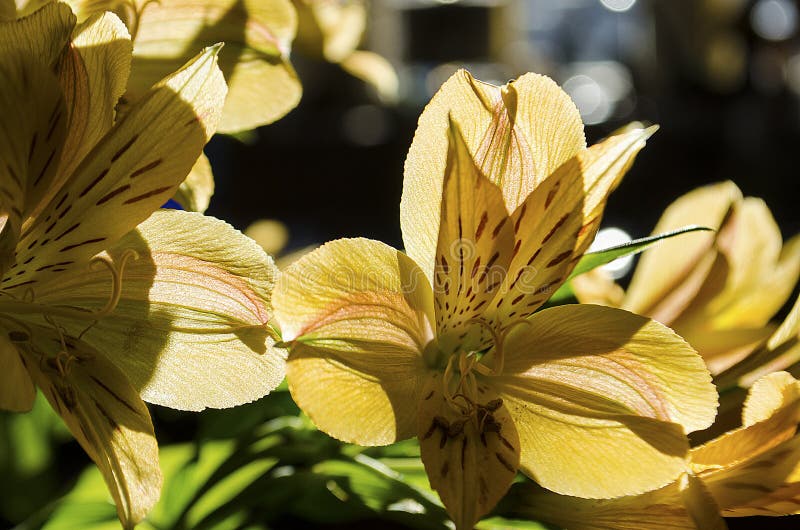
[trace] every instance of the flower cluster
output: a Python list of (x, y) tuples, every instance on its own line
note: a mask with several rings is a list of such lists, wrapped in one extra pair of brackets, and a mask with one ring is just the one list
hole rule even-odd
[[(502, 86), (487, 85), (461, 69), (442, 85), (422, 114), (407, 157), (400, 214), (404, 251), (370, 239), (336, 239), (306, 254), (281, 272), (257, 244), (222, 221), (203, 215), (214, 185), (204, 147), (214, 133), (248, 130), (282, 117), (299, 99), (300, 87), (288, 58), (298, 20), (290, 1), (163, 0), (156, 2), (56, 2), (0, 20), (0, 409), (29, 411), (39, 389), (102, 473), (124, 528), (141, 523), (158, 499), (162, 481), (155, 434), (146, 402), (188, 411), (231, 407), (262, 398), (286, 379), (293, 399), (318, 429), (344, 442), (374, 447), (416, 437), (429, 481), (458, 529), (471, 529), (511, 491), (515, 514), (576, 528), (724, 528), (723, 516), (781, 515), (800, 511), (800, 383), (787, 371), (797, 368), (800, 302), (780, 327), (769, 322), (790, 296), (800, 274), (800, 238), (785, 243), (762, 200), (747, 198), (730, 181), (693, 191), (667, 209), (655, 233), (695, 223), (713, 229), (672, 238), (644, 253), (627, 293), (598, 271), (570, 279), (599, 228), (607, 201), (655, 129), (633, 125), (587, 148), (581, 117), (569, 97), (548, 77), (528, 73)], [(373, 83), (389, 98), (397, 83), (385, 61), (355, 49), (363, 27), (363, 5), (335, 6), (297, 0), (301, 21), (306, 46)], [(568, 283), (582, 304), (545, 306), (553, 293)], [(190, 211), (159, 210), (172, 197)], [(380, 76), (366, 66), (380, 61)]]

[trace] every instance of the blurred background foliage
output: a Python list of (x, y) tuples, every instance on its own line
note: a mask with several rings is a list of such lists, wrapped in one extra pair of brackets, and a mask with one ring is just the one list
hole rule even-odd
[[(796, 147), (800, 139), (800, 4), (793, 0), (449, 0), (375, 0), (344, 3), (367, 17), (362, 38), (323, 47), (319, 33), (360, 20), (344, 18), (301, 28), (291, 59), (304, 87), (301, 103), (279, 122), (241, 135), (215, 137), (206, 149), (215, 174), (216, 190), (207, 213), (223, 219), (242, 230), (261, 218), (280, 220), (265, 231), (273, 252), (284, 254), (339, 237), (366, 236), (401, 247), (398, 214), (404, 159), (421, 109), (438, 87), (457, 67), (465, 66), (481, 79), (499, 84), (529, 70), (551, 75), (573, 97), (586, 123), (589, 144), (634, 119), (661, 124), (608, 206), (604, 224), (637, 238), (649, 233), (664, 208), (679, 195), (702, 184), (731, 179), (748, 195), (765, 198), (786, 238), (798, 232)], [(414, 441), (383, 448), (360, 448), (342, 444), (313, 429), (283, 387), (260, 401), (232, 410), (188, 414), (152, 406), (165, 483), (161, 501), (142, 528), (165, 529), (212, 528), (447, 528), (445, 511), (429, 487)], [(0, 414), (0, 528), (94, 529), (118, 527), (114, 507), (99, 474), (42, 398), (30, 414)], [(728, 520), (730, 528), (796, 528), (798, 517), (775, 520)], [(498, 516), (482, 522), (480, 528), (548, 528), (535, 522), (512, 522)], [(309, 0), (294, 0), (299, 10), (309, 10)], [(514, 509), (500, 504), (498, 515)]]

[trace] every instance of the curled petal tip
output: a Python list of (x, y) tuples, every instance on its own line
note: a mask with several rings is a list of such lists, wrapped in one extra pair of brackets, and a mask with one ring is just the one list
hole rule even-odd
[(648, 139), (659, 130), (660, 126), (658, 124), (654, 124), (644, 129), (645, 139), (646, 140)]

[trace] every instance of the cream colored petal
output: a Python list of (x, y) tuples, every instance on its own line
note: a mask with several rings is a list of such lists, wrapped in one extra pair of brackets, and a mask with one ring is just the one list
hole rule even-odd
[(489, 386), (477, 382), (477, 391), (481, 398), (473, 414), (466, 413), (446, 401), (441, 372), (430, 379), (420, 395), (418, 423), (418, 433), (421, 455), (432, 488), (437, 491), (455, 524), (456, 529), (472, 529), (477, 521), (488, 513), (504, 495), (514, 480), (519, 463), (520, 446), (513, 420), (497, 395)]
[(133, 63), (128, 97), (137, 100), (150, 85), (182, 64), (203, 47), (219, 42), (225, 42), (225, 47), (220, 54), (220, 66), (229, 85), (229, 92), (218, 131), (230, 133), (254, 128), (275, 121), (298, 104), (301, 93), (300, 83), (288, 59), (292, 41), (296, 30), (296, 14), (289, 0), (162, 0), (158, 2), (136, 1), (141, 13), (136, 22)]
[[(271, 292), (278, 273), (272, 261), (256, 244), (222, 221), (190, 212), (159, 210), (108, 251), (117, 267), (123, 270), (120, 300), (112, 314), (91, 325), (91, 319), (83, 322), (58, 319), (60, 324), (77, 333), (89, 328), (83, 335), (85, 341), (105, 353), (127, 376), (146, 401), (182, 410), (200, 410), (207, 407), (226, 408), (258, 399), (273, 390), (284, 377), (285, 351), (275, 347), (268, 325), (271, 315)], [(37, 301), (42, 304), (76, 306), (100, 311), (111, 296), (112, 280), (107, 268), (95, 264), (94, 268), (61, 275), (39, 289)], [(139, 256), (125, 261), (125, 254), (132, 251)]]
[(76, 23), (76, 18), (67, 4), (59, 2), (50, 2), (45, 5), (38, 3), (20, 19), (0, 22), (0, 56), (4, 56), (15, 50), (29, 54), (46, 67), (53, 67), (69, 41), (70, 35)]
[(442, 200), (440, 228), (433, 287), (436, 310), (436, 324), (439, 347), (448, 354), (458, 349), (480, 349), (480, 337), (477, 331), (469, 336), (471, 327), (476, 327), (474, 321), (486, 312), (489, 304), (504, 280), (513, 252), (514, 236), (512, 223), (505, 208), (501, 190), (484, 176), (474, 163), (457, 124), (453, 122), (449, 131), (450, 143)]
[(539, 520), (573, 530), (723, 530), (727, 528), (712, 497), (699, 479), (690, 475), (683, 475), (677, 481), (657, 490), (638, 495), (605, 500), (585, 499), (555, 494), (535, 485), (521, 484), (512, 489), (514, 516)]
[(287, 378), (294, 399), (322, 431), (342, 440), (363, 445), (382, 445), (413, 436), (416, 431), (416, 402), (427, 375), (427, 368), (421, 353), (433, 337), (432, 325), (433, 307), (431, 290), (419, 268), (405, 255), (379, 242), (363, 239), (336, 240), (301, 258), (282, 273), (274, 293), (275, 316), (285, 341), (293, 341), (287, 368)]
[(532, 519), (575, 530), (699, 530), (680, 501), (680, 492), (677, 481), (661, 489), (635, 496), (629, 496), (612, 499), (588, 499), (556, 494), (534, 484), (518, 484), (513, 487), (511, 495), (512, 515), (517, 518)]
[(599, 226), (606, 199), (632, 163), (651, 131), (635, 129), (621, 135), (612, 137), (581, 152), (558, 168), (555, 172), (537, 187), (511, 216), (516, 237), (514, 257), (505, 280), (491, 304), (487, 318), (493, 318), (498, 325), (509, 319), (528, 316), (553, 294), (566, 279), (592, 240)]
[(440, 88), (422, 113), (405, 165), (403, 194), (401, 202), (401, 225), (405, 247), (410, 256), (421, 266), (428, 278), (432, 279), (439, 224), (442, 187), (446, 163), (448, 115), (459, 124), (466, 143), (485, 175), (502, 189), (507, 211), (514, 211), (534, 188), (557, 168), (585, 147), (582, 124), (577, 110), (569, 97), (548, 78), (529, 73), (507, 85), (497, 87), (475, 80), (466, 70), (459, 70)]
[[(741, 273), (746, 280), (741, 281), (744, 285), (726, 300), (720, 300), (719, 308), (711, 306), (712, 312), (716, 309), (713, 323), (720, 327), (739, 327), (764, 325), (777, 313), (791, 295), (800, 275), (800, 236), (795, 236), (784, 245), (779, 256), (775, 256), (758, 271), (752, 270), (752, 276), (744, 276), (748, 273)], [(740, 260), (745, 261), (747, 256), (755, 256), (760, 254), (760, 250), (753, 248), (746, 251), (737, 251)]]
[(746, 388), (750, 386), (763, 375), (776, 371), (783, 370), (795, 371), (800, 357), (800, 344), (798, 340), (800, 332), (800, 298), (799, 296), (786, 318), (765, 343), (745, 359), (718, 376), (718, 384), (723, 388), (736, 385)]
[(36, 390), (24, 361), (13, 342), (8, 337), (22, 336), (20, 331), (15, 330), (8, 334), (4, 329), (0, 337), (0, 384), (0, 410), (8, 410), (16, 412), (27, 412), (32, 408), (36, 395)]
[(794, 468), (800, 463), (800, 438), (794, 437), (800, 419), (800, 384), (786, 372), (778, 372), (761, 378), (752, 388), (745, 404), (744, 426), (691, 450), (692, 468), (707, 485), (720, 507), (727, 510), (746, 504), (755, 506), (759, 504), (758, 500), (783, 486)]
[(36, 289), (35, 284), (67, 267), (78, 267), (96, 253), (106, 248), (145, 219), (173, 194), (190, 170), (208, 139), (214, 131), (225, 94), (224, 80), (216, 62), (217, 47), (207, 49), (184, 67), (155, 86), (95, 147), (61, 190), (43, 211), (21, 239), (17, 261), (23, 263), (18, 274), (6, 288), (25, 285)]
[[(50, 187), (61, 155), (66, 131), (66, 111), (61, 91), (57, 80), (45, 65), (41, 64), (28, 50), (13, 50), (0, 56), (0, 85), (4, 86), (0, 98), (0, 157), (3, 161), (0, 171), (0, 218), (4, 219), (0, 232), (0, 277), (20, 261), (19, 252), (15, 250), (23, 233), (23, 223)], [(13, 280), (10, 270), (2, 282), (4, 288), (17, 280), (18, 269), (13, 271)]]
[(112, 11), (116, 9), (126, 1), (124, 0), (61, 0), (69, 4), (73, 11), (81, 22), (94, 15), (108, 11)]
[(63, 157), (59, 166), (60, 179), (54, 183), (54, 188), (59, 188), (88, 153), (111, 128), (114, 122), (116, 105), (126, 86), (130, 69), (132, 46), (127, 28), (115, 14), (106, 12), (94, 15), (75, 28), (71, 45), (59, 62), (58, 71), (69, 111), (68, 136)]
[(768, 419), (781, 408), (796, 402), (800, 407), (800, 383), (790, 374), (786, 372), (775, 372), (759, 379), (751, 388), (745, 401), (742, 417), (742, 423), (746, 427)]
[(347, 0), (343, 2), (321, 2), (313, 0), (292, 0), (299, 18), (297, 41), (297, 47), (301, 52), (314, 56), (322, 56), (330, 62), (339, 62), (349, 56), (356, 48), (360, 42), (366, 27), (367, 15), (366, 5), (363, 0)]
[(612, 278), (608, 273), (601, 268), (596, 268), (586, 273), (573, 278), (570, 282), (570, 284), (576, 297), (580, 303), (603, 305), (613, 307), (620, 307), (624, 298), (624, 291)]
[(200, 157), (196, 161), (189, 174), (181, 184), (173, 199), (187, 211), (203, 212), (207, 209), (214, 191), (214, 179), (212, 169), (209, 161), (205, 154), (201, 153)]
[[(149, 412), (124, 375), (100, 353), (73, 337), (60, 337), (54, 331), (42, 329), (28, 347), (29, 367), (36, 383), (67, 425), (74, 436), (99, 468), (116, 503), (118, 516), (124, 528), (131, 529), (143, 519), (159, 498), (162, 480), (158, 462), (158, 449)], [(46, 355), (46, 360), (34, 360), (39, 353)]]
[(541, 311), (529, 319), (528, 324), (512, 331), (503, 344), (505, 362), (502, 373), (490, 382), (508, 404), (518, 430), (522, 447), (521, 469), (547, 488), (565, 494), (595, 498), (639, 493), (662, 486), (675, 479), (684, 468), (688, 444), (684, 433), (709, 427), (716, 412), (716, 392), (701, 358), (679, 337), (666, 327), (648, 319), (616, 309), (589, 305), (567, 305)]
[[(653, 315), (654, 306), (669, 293), (679, 287), (710, 249), (715, 237), (713, 233), (697, 232), (675, 239), (662, 241), (658, 245), (642, 254), (628, 288), (624, 308), (640, 314)], [(719, 228), (732, 205), (743, 198), (741, 193), (734, 183), (728, 181), (695, 189), (676, 200), (665, 210), (652, 233), (657, 234), (691, 224), (695, 224), (715, 229)]]
[(391, 63), (383, 57), (373, 52), (356, 50), (339, 63), (342, 68), (350, 74), (367, 83), (373, 87), (382, 102), (392, 104), (397, 102), (399, 98), (399, 79), (397, 73)]

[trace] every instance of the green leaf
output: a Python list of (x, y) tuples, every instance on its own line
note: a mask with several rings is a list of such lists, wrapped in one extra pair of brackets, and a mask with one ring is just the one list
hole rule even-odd
[(617, 259), (643, 252), (659, 241), (688, 233), (700, 231), (713, 231), (713, 229), (697, 225), (688, 225), (681, 228), (652, 236), (638, 239), (619, 245), (614, 246), (601, 250), (585, 253), (568, 278), (566, 283), (559, 288), (548, 301), (548, 305), (553, 305), (564, 302), (574, 296), (569, 281), (575, 277), (607, 264)]

